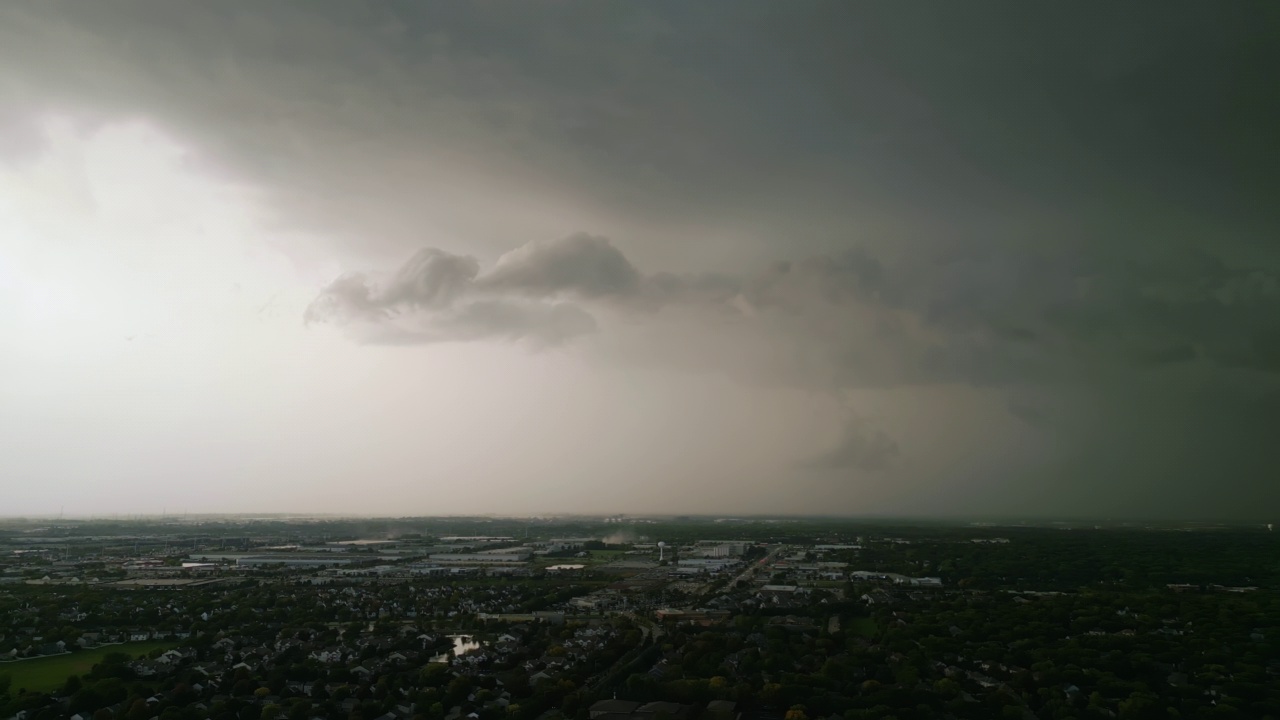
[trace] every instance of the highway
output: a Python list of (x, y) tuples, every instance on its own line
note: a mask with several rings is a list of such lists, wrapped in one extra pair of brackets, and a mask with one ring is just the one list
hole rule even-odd
[(779, 545), (771, 550), (761, 559), (748, 567), (738, 576), (731, 582), (724, 587), (728, 590), (736, 587), (738, 582), (750, 580), (757, 571), (769, 563), (780, 553), (787, 547), (783, 545)]

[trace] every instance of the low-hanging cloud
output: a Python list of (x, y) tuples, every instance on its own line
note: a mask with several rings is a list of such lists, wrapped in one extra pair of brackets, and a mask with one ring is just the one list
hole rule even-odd
[(474, 341), (492, 338), (525, 339), (537, 344), (560, 344), (601, 329), (600, 316), (619, 317), (659, 326), (694, 319), (700, 337), (687, 344), (705, 349), (703, 364), (741, 364), (742, 359), (717, 356), (716, 349), (740, 355), (755, 342), (778, 370), (832, 388), (959, 383), (984, 387), (1057, 382), (1189, 364), (1273, 375), (1279, 372), (1280, 298), (1275, 277), (1261, 268), (1231, 269), (1209, 254), (1193, 253), (1154, 262), (1108, 262), (1033, 252), (948, 254), (888, 264), (864, 250), (778, 262), (753, 275), (643, 273), (609, 239), (581, 233), (558, 239), (533, 241), (508, 252), (485, 272), (475, 258), (432, 248), (419, 251), (395, 272), (381, 279), (359, 273), (342, 276), (325, 288), (306, 311), (307, 322), (329, 322), (356, 329), (364, 340), (380, 337), (368, 329), (381, 327), (390, 342)]
[(564, 294), (573, 294), (584, 298), (625, 297), (634, 294), (639, 288), (641, 275), (626, 257), (605, 238), (579, 233), (559, 240), (530, 242), (501, 256), (494, 268), (477, 282), (477, 289), (500, 293), (510, 293), (540, 298)]
[(806, 465), (816, 469), (838, 471), (878, 471), (886, 469), (900, 454), (899, 444), (882, 429), (875, 426), (870, 419), (851, 414), (841, 428), (839, 440), (834, 446), (810, 460)]
[(624, 256), (605, 239), (579, 233), (560, 240), (530, 243), (502, 256), (492, 270), (482, 275), (478, 259), (430, 247), (419, 251), (382, 283), (363, 273), (343, 275), (326, 287), (305, 311), (307, 323), (334, 323), (348, 328), (354, 337), (372, 343), (404, 344), (495, 339), (520, 340), (535, 345), (558, 345), (597, 329), (596, 319), (575, 301), (627, 297), (636, 294), (641, 276)]
[[(1265, 268), (1231, 267), (1206, 252), (1119, 261), (1031, 251), (948, 253), (887, 262), (860, 248), (841, 254), (777, 262), (750, 276), (727, 273), (644, 273), (606, 238), (577, 235), (518, 247), (483, 272), (474, 259), (434, 250), (420, 252), (381, 285), (362, 275), (341, 277), (322, 292), (308, 312), (309, 321), (337, 321), (361, 341), (405, 344), (450, 341), (516, 340), (535, 347), (565, 344), (598, 332), (588, 351), (609, 362), (672, 366), (732, 376), (742, 382), (792, 386), (843, 404), (845, 392), (960, 387), (1001, 395), (1007, 422), (1063, 448), (1062, 467), (1091, 467), (1075, 452), (1116, 442), (1098, 433), (1110, 422), (1137, 422), (1113, 408), (1149, 406), (1157, 398), (1182, 398), (1189, 425), (1176, 431), (1205, 439), (1182, 447), (1185, 468), (1206, 468), (1211, 461), (1192, 449), (1233, 447), (1220, 431), (1237, 421), (1222, 409), (1280, 384), (1280, 366), (1274, 350), (1280, 315), (1275, 276)], [(853, 409), (834, 441), (798, 464), (806, 471), (848, 478), (900, 474), (904, 455), (928, 451), (902, 425), (890, 428)], [(1171, 426), (1132, 436), (1133, 452), (1158, 466)], [(1143, 462), (1099, 460), (1099, 479), (1115, 472), (1146, 472)]]

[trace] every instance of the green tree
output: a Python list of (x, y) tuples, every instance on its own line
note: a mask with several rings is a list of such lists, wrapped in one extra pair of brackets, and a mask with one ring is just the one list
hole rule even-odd
[(62, 693), (63, 696), (71, 696), (80, 691), (82, 687), (82, 682), (79, 676), (75, 675), (72, 675), (68, 677), (63, 686)]
[(127, 720), (147, 720), (151, 715), (150, 709), (146, 701), (139, 698), (133, 702), (126, 716)]

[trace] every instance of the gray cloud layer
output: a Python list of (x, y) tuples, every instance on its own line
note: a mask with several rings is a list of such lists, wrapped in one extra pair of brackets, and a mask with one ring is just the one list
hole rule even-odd
[[(1279, 93), (1261, 69), (1274, 66), (1275, 9), (1258, 3), (1216, 7), (1026, 9), (1014, 3), (926, 4), (911, 9), (820, 1), (789, 9), (772, 3), (646, 4), (613, 9), (582, 2), (535, 8), (467, 4), (313, 3), (54, 2), (3, 7), (4, 106), (155, 117), (200, 144), (204, 162), (271, 190), (284, 217), (384, 253), (419, 244), (425, 227), (492, 253), (506, 250), (522, 219), (576, 207), (572, 224), (602, 232), (637, 232), (646, 262), (672, 263), (690, 228), (723, 225), (742, 230), (737, 249), (767, 258), (778, 238), (826, 251), (844, 244), (849, 226), (880, 241), (960, 244), (1013, 230), (1042, 244), (1107, 246), (1125, 235), (1159, 233), (1162, 246), (1193, 244), (1202, 232), (1238, 252), (1276, 225)], [(477, 193), (505, 195), (505, 213), (491, 213), (474, 199)], [(716, 241), (707, 256), (728, 250)]]
[[(362, 277), (344, 277), (325, 290), (312, 308), (311, 318), (355, 322), (360, 338), (384, 342), (522, 338), (539, 345), (557, 344), (598, 330), (597, 315), (626, 319), (603, 329), (609, 333), (633, 333), (632, 323), (674, 328), (674, 340), (646, 344), (647, 354), (630, 360), (662, 364), (682, 360), (689, 369), (730, 371), (746, 382), (778, 383), (838, 394), (851, 390), (962, 385), (1004, 394), (1009, 414), (1069, 448), (1057, 468), (1076, 468), (1073, 484), (1087, 487), (1118, 472), (1149, 478), (1151, 461), (1173, 476), (1231, 467), (1243, 489), (1267, 472), (1241, 457), (1280, 411), (1280, 364), (1275, 353), (1280, 303), (1274, 276), (1255, 269), (1231, 269), (1212, 256), (1171, 254), (1140, 262), (1029, 253), (916, 255), (901, 264), (885, 264), (863, 250), (775, 264), (752, 276), (643, 274), (608, 240), (579, 234), (562, 240), (530, 243), (504, 255), (490, 271), (478, 274), (475, 261), (432, 250), (417, 254), (380, 289)], [(886, 470), (902, 453), (928, 453), (854, 412), (835, 445), (806, 465), (825, 471), (870, 472)], [(1125, 448), (1100, 465), (1096, 450), (1118, 444)], [(1166, 415), (1155, 422), (1143, 413), (1158, 406)], [(681, 323), (693, 316), (695, 336)]]
[(881, 429), (872, 426), (866, 419), (852, 417), (846, 421), (838, 444), (830, 450), (813, 459), (810, 464), (814, 467), (820, 469), (843, 471), (853, 470), (872, 471), (882, 470), (901, 453), (898, 444)]
[(597, 329), (593, 316), (564, 298), (587, 300), (631, 298), (639, 289), (640, 275), (625, 257), (604, 238), (576, 235), (554, 242), (530, 243), (502, 256), (491, 271), (480, 276), (476, 258), (451, 254), (433, 247), (419, 251), (381, 286), (362, 274), (345, 275), (331, 283), (309, 307), (304, 318), (309, 322), (335, 321), (352, 327), (366, 339), (375, 342), (433, 342), (495, 338), (527, 340), (538, 345), (554, 345)]
[[(577, 234), (562, 239), (527, 243), (500, 257), (492, 269), (481, 274), (478, 260), (435, 249), (421, 250), (381, 285), (363, 275), (347, 275), (327, 287), (308, 311), (308, 320), (384, 324), (402, 320), (436, 324), (442, 316), (461, 340), (503, 335), (558, 341), (597, 329), (588, 314), (594, 306), (612, 312), (659, 312), (665, 308), (711, 310), (722, 318), (705, 324), (708, 335), (750, 328), (801, 349), (818, 349), (833, 387), (959, 382), (980, 385), (1070, 381), (1184, 365), (1211, 370), (1256, 373), (1260, 382), (1280, 374), (1280, 288), (1274, 275), (1255, 268), (1230, 268), (1214, 256), (1176, 252), (1150, 259), (1086, 258), (1058, 253), (918, 254), (899, 264), (887, 265), (863, 250), (777, 263), (752, 276), (643, 274), (606, 238)], [(567, 327), (552, 307), (583, 319)], [(549, 322), (546, 331), (510, 318)], [(468, 323), (484, 324), (488, 318), (496, 321), (492, 333)], [(450, 339), (442, 330), (423, 337), (432, 341)], [(524, 308), (529, 314), (497, 311), (497, 307)], [(490, 311), (468, 311), (479, 303)]]
[[(1245, 516), (1280, 500), (1271, 472), (1280, 459), (1269, 435), (1280, 422), (1280, 133), (1278, 12), (1262, 3), (1046, 7), (1011, 2), (891, 4), (746, 2), (532, 5), (349, 3), (52, 2), (0, 5), (0, 158), (18, 164), (38, 155), (40, 113), (65, 113), (88, 125), (118, 117), (147, 117), (192, 144), (194, 163), (259, 190), (279, 227), (322, 237), (320, 241), (279, 240), (298, 263), (400, 269), (342, 276), (325, 287), (306, 314), (309, 322), (339, 324), (361, 342), (405, 344), (510, 340), (537, 347), (568, 346), (600, 365), (728, 375), (749, 387), (780, 386), (839, 400), (856, 393), (898, 393), (929, 409), (883, 429), (856, 413), (813, 467), (829, 474), (913, 472), (944, 432), (929, 421), (957, 403), (955, 387), (992, 402), (1051, 449), (1014, 472), (1003, 464), (1005, 429), (992, 428), (972, 452), (973, 509), (992, 503), (1012, 511)], [(952, 479), (910, 477), (922, 495)]]

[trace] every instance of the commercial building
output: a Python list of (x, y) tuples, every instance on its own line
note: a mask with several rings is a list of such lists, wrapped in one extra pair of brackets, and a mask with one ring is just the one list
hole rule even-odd
[(429, 563), (412, 563), (399, 566), (403, 572), (412, 575), (444, 575), (450, 573), (451, 568)]
[(745, 541), (701, 540), (696, 543), (696, 553), (706, 557), (739, 557), (745, 553), (749, 543)]
[(399, 542), (395, 540), (377, 539), (360, 539), (356, 540), (337, 541), (328, 543), (325, 545), (341, 549), (387, 549), (399, 545)]
[(295, 554), (248, 556), (236, 558), (236, 566), (241, 567), (266, 567), (270, 566), (285, 567), (328, 567), (346, 565), (362, 561), (360, 557), (353, 557), (338, 553), (312, 555)]
[(588, 543), (595, 542), (596, 538), (553, 538), (546, 543), (547, 549), (554, 551), (577, 550), (581, 549)]
[(533, 554), (529, 550), (516, 548), (509, 552), (494, 552), (488, 553), (484, 552), (462, 553), (439, 553), (430, 555), (429, 560), (434, 563), (461, 564), (513, 564), (527, 562)]
[(684, 558), (676, 561), (680, 569), (693, 569), (700, 572), (716, 573), (728, 568), (740, 564), (738, 561), (719, 558)]

